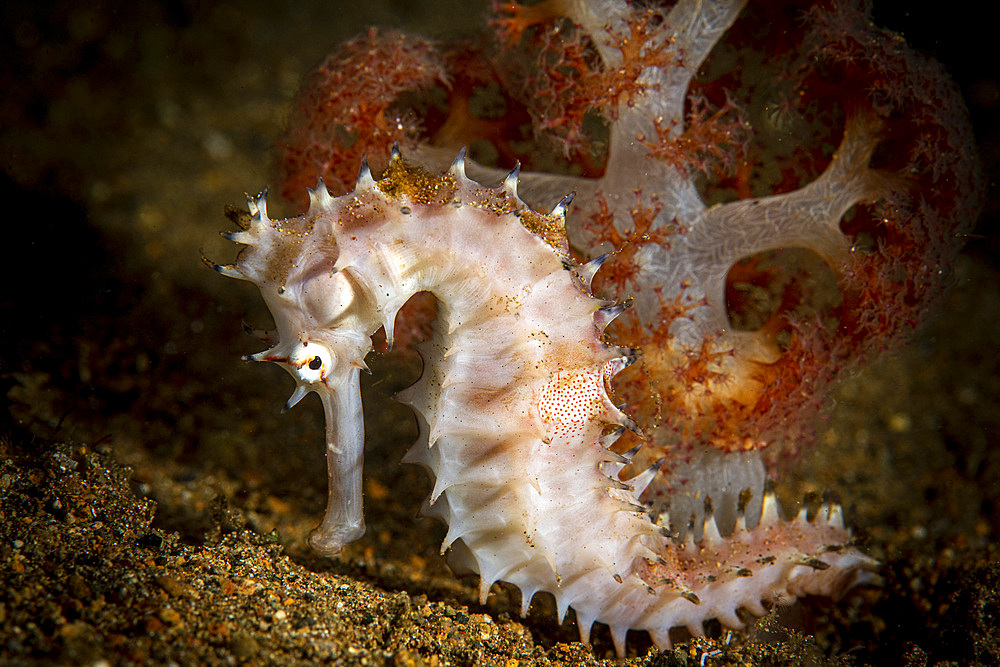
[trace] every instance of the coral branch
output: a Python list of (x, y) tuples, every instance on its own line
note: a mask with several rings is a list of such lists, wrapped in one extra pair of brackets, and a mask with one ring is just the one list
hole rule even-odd
[(442, 59), (433, 43), (396, 32), (382, 33), (372, 28), (365, 34), (346, 43), (311, 74), (297, 97), (286, 134), (279, 144), (278, 160), (283, 196), (304, 206), (306, 189), (314, 187), (320, 177), (337, 192), (347, 191), (357, 176), (356, 167), (364, 156), (374, 165), (385, 165), (393, 142), (414, 140), (420, 131), (420, 120), (402, 111), (393, 112), (393, 105), (403, 92), (423, 90), (448, 80)]

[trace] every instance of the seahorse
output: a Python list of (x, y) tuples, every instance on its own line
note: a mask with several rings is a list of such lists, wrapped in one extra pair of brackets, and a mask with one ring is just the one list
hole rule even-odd
[(658, 471), (656, 464), (628, 480), (619, 476), (636, 452), (618, 453), (610, 447), (625, 430), (638, 427), (608, 396), (613, 377), (635, 359), (636, 351), (607, 343), (603, 330), (627, 305), (595, 298), (589, 286), (603, 259), (577, 264), (569, 254), (564, 222), (572, 196), (562, 199), (547, 215), (532, 210), (518, 197), (516, 169), (495, 189), (467, 178), (463, 151), (445, 174), (434, 174), (406, 161), (395, 148), (385, 173), (376, 181), (365, 162), (352, 192), (333, 198), (320, 181), (303, 216), (276, 221), (267, 217), (266, 194), (248, 198), (249, 216), (240, 230), (225, 236), (245, 246), (233, 265), (213, 265), (222, 274), (255, 283), (274, 316), (278, 343), (249, 359), (281, 364), (297, 382), (286, 408), (310, 392), (318, 393), (326, 414), (329, 501), (325, 517), (308, 541), (319, 552), (332, 555), (364, 533), (361, 485), (364, 434), (359, 381), (374, 332), (382, 327), (391, 345), (396, 313), (412, 295), (426, 290), (436, 297), (439, 309), (431, 339), (418, 347), (425, 363), (421, 379), (400, 397), (417, 413), (421, 434), (404, 459), (425, 466), (434, 482), (425, 510), (448, 523), (441, 553), (450, 550), (452, 566), (479, 573), (482, 603), (495, 581), (507, 581), (521, 589), (523, 614), (540, 590), (555, 596), (560, 623), (571, 606), (585, 643), (595, 621), (608, 624), (618, 654), (623, 656), (628, 629), (647, 630), (659, 648), (671, 647), (670, 628), (681, 626), (701, 636), (705, 619), (716, 618), (729, 629), (743, 627), (738, 608), (763, 616), (766, 604), (807, 594), (837, 595), (873, 577), (874, 561), (853, 546), (838, 505), (824, 505), (812, 519), (803, 509), (794, 520), (782, 520), (774, 494), (766, 494), (756, 526), (741, 515), (733, 532), (724, 538), (710, 514), (697, 534), (674, 540), (666, 516), (654, 521), (639, 496)]

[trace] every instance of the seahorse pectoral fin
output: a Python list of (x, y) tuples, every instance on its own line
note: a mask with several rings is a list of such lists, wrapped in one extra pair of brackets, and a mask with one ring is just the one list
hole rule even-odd
[(365, 531), (363, 511), (362, 482), (364, 431), (360, 384), (360, 367), (351, 366), (346, 369), (346, 375), (342, 382), (326, 381), (326, 387), (318, 392), (323, 403), (326, 422), (326, 436), (329, 491), (327, 508), (322, 523), (309, 535), (308, 542), (312, 548), (325, 555), (336, 555), (347, 544), (361, 537)]

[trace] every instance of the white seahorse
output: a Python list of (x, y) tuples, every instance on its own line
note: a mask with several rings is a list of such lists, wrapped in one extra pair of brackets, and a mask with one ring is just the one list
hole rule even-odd
[(268, 219), (264, 195), (248, 199), (252, 218), (246, 229), (226, 236), (246, 246), (233, 266), (214, 266), (220, 273), (256, 283), (275, 318), (279, 343), (251, 359), (280, 363), (297, 381), (288, 408), (312, 391), (320, 395), (326, 414), (330, 497), (325, 519), (309, 538), (313, 548), (331, 555), (364, 533), (361, 491), (363, 432), (359, 377), (375, 331), (383, 326), (390, 342), (396, 312), (415, 292), (430, 291), (440, 304), (432, 338), (420, 347), (425, 365), (422, 379), (404, 394), (419, 416), (422, 436), (406, 457), (427, 467), (434, 479), (428, 510), (449, 524), (441, 552), (452, 549), (454, 562), (480, 573), (482, 601), (495, 581), (509, 581), (521, 589), (524, 613), (538, 590), (554, 594), (560, 619), (573, 606), (584, 642), (595, 620), (609, 625), (617, 651), (623, 654), (628, 629), (648, 630), (657, 646), (670, 647), (669, 629), (681, 626), (700, 636), (703, 621), (716, 617), (728, 628), (742, 627), (738, 607), (762, 616), (765, 602), (811, 594), (837, 595), (860, 582), (871, 581), (874, 561), (852, 546), (838, 506), (824, 506), (811, 522), (803, 510), (794, 521), (781, 520), (774, 495), (765, 496), (759, 524), (749, 527), (741, 516), (732, 535), (722, 537), (711, 516), (704, 522), (701, 541), (675, 542), (650, 518), (639, 497), (656, 468), (624, 481), (618, 475), (630, 459), (608, 448), (632, 422), (608, 398), (609, 380), (633, 359), (633, 351), (606, 344), (602, 330), (623, 308), (591, 296), (588, 286), (601, 261), (578, 265), (568, 255), (564, 226), (567, 197), (548, 216), (531, 211), (517, 196), (517, 170), (497, 189), (483, 187), (466, 177), (463, 153), (443, 176), (407, 164), (395, 150), (386, 173), (376, 182), (365, 164), (353, 192), (333, 198), (320, 183), (304, 216), (282, 220)]

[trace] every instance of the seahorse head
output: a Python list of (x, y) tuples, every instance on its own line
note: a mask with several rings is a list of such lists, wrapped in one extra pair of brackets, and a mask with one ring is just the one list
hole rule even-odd
[[(319, 207), (300, 217), (272, 221), (266, 214), (266, 194), (248, 198), (249, 218), (234, 219), (242, 229), (224, 236), (245, 246), (234, 265), (210, 265), (224, 275), (252, 282), (259, 288), (275, 321), (274, 346), (249, 356), (248, 360), (273, 362), (285, 368), (297, 383), (284, 408), (290, 409), (309, 393), (316, 393), (324, 406), (330, 497), (325, 520), (310, 537), (310, 544), (322, 553), (335, 553), (365, 532), (361, 506), (361, 455), (364, 439), (359, 372), (367, 369), (363, 359), (371, 349), (370, 335), (381, 323), (369, 288), (348, 269), (336, 265), (341, 253), (332, 230), (321, 228), (336, 222), (319, 214)], [(318, 200), (330, 198), (322, 184), (313, 194)]]
[[(296, 381), (296, 387), (284, 409), (289, 409), (310, 392), (316, 392), (324, 403), (331, 400), (331, 395), (349, 383), (350, 376), (360, 370), (368, 371), (363, 360), (371, 348), (369, 325), (372, 316), (361, 291), (346, 271), (331, 270), (323, 274), (285, 285), (266, 299), (275, 320), (278, 342), (274, 347), (249, 357), (253, 361), (272, 361), (286, 369)], [(264, 292), (268, 286), (261, 286)]]
[(244, 229), (225, 236), (245, 246), (234, 266), (212, 266), (220, 273), (252, 282), (260, 289), (275, 321), (276, 344), (267, 350), (248, 356), (249, 360), (274, 362), (286, 369), (296, 381), (296, 387), (285, 408), (289, 409), (310, 392), (316, 392), (326, 404), (357, 370), (366, 370), (363, 359), (371, 348), (369, 334), (376, 317), (375, 306), (367, 295), (371, 292), (346, 269), (338, 269), (337, 262), (340, 252), (333, 234), (313, 233), (323, 222), (311, 215), (272, 221), (266, 213), (266, 192), (254, 197), (248, 197), (250, 220), (237, 221)]

